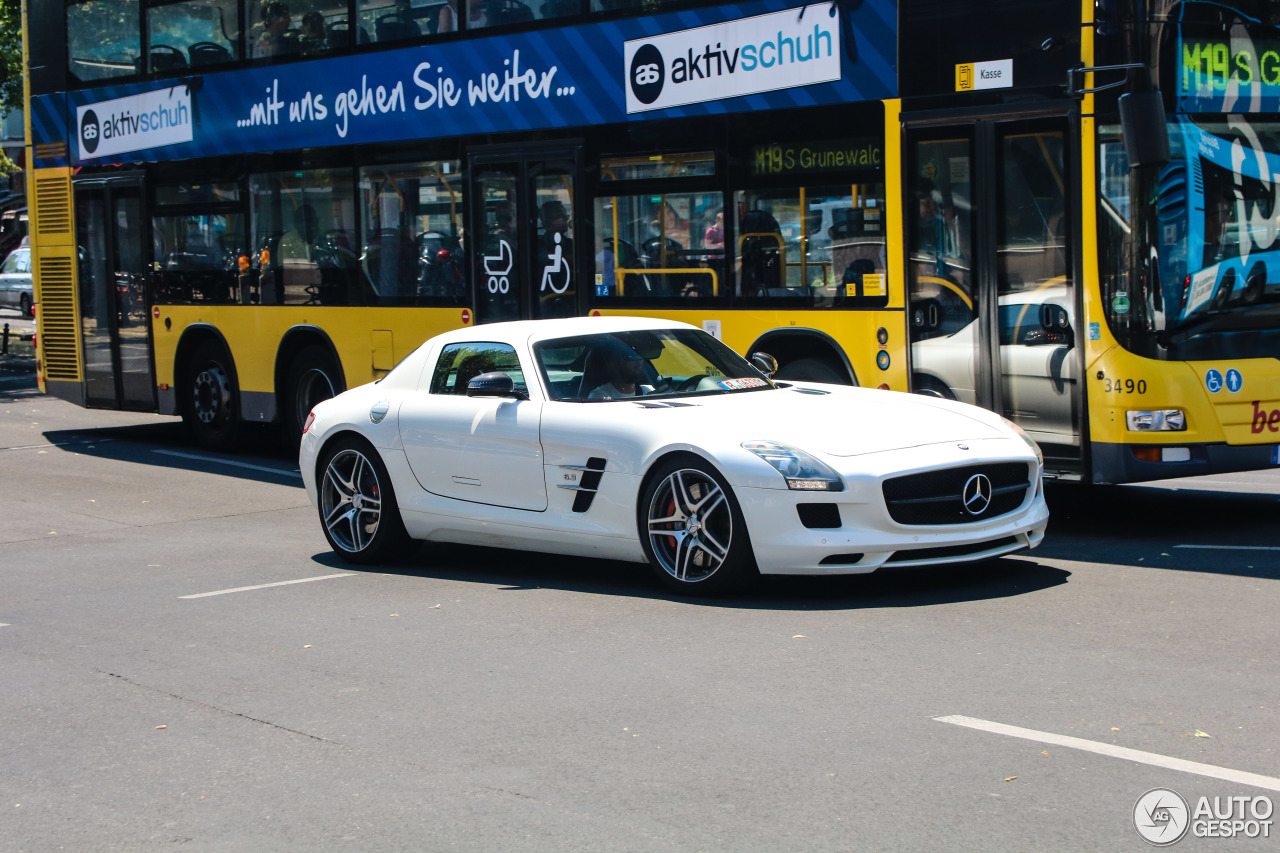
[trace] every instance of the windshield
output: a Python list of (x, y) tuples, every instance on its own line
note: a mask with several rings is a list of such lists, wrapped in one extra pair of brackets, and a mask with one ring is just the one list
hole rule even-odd
[(1178, 117), (1170, 120), (1171, 161), (1153, 174), (1130, 174), (1118, 133), (1103, 133), (1100, 154), (1101, 168), (1100, 252), (1103, 266), (1103, 300), (1110, 326), (1128, 349), (1157, 358), (1201, 359), (1280, 355), (1280, 178), (1280, 122), (1239, 115), (1205, 117)]
[(535, 346), (536, 360), (552, 401), (597, 402), (638, 398), (667, 400), (689, 396), (744, 392), (774, 387), (755, 368), (711, 335), (696, 329), (661, 329), (578, 336), (542, 342)]

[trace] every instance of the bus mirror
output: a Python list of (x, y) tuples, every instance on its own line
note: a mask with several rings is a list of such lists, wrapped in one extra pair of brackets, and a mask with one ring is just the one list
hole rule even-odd
[(1131, 169), (1147, 166), (1166, 164), (1170, 159), (1170, 145), (1162, 95), (1158, 90), (1131, 92), (1121, 95), (1118, 102), (1125, 150)]

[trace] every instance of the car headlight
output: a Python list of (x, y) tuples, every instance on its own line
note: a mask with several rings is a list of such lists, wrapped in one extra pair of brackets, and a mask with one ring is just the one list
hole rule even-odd
[(1043, 453), (1035, 441), (1016, 423), (1006, 418), (1002, 418), (1005, 424), (1011, 429), (1031, 448), (1037, 459), (1038, 465), (1043, 466)]
[(767, 462), (784, 477), (789, 489), (816, 491), (843, 491), (844, 485), (838, 474), (824, 463), (802, 450), (775, 441), (750, 441), (742, 443), (742, 447)]

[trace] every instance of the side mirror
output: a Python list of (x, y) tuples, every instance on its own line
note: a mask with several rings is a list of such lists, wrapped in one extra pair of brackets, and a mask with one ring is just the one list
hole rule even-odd
[(513, 378), (505, 372), (490, 372), (476, 376), (469, 381), (467, 388), (467, 397), (522, 397), (515, 391)]
[(750, 356), (750, 364), (767, 377), (772, 377), (777, 371), (779, 367), (778, 363), (775, 357), (767, 353), (761, 352), (756, 352)]

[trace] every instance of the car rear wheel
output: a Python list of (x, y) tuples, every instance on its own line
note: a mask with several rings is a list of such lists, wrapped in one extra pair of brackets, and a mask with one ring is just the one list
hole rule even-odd
[(329, 449), (324, 456), (319, 486), (319, 513), (325, 535), (333, 551), (344, 561), (360, 564), (388, 561), (405, 554), (413, 543), (404, 527), (388, 472), (375, 450), (361, 439), (343, 439)]
[(655, 469), (647, 480), (639, 507), (641, 540), (646, 554), (660, 581), (669, 588), (685, 594), (711, 594), (722, 593), (741, 586), (756, 575), (746, 524), (732, 491), (710, 464), (694, 455), (683, 455), (668, 460)]

